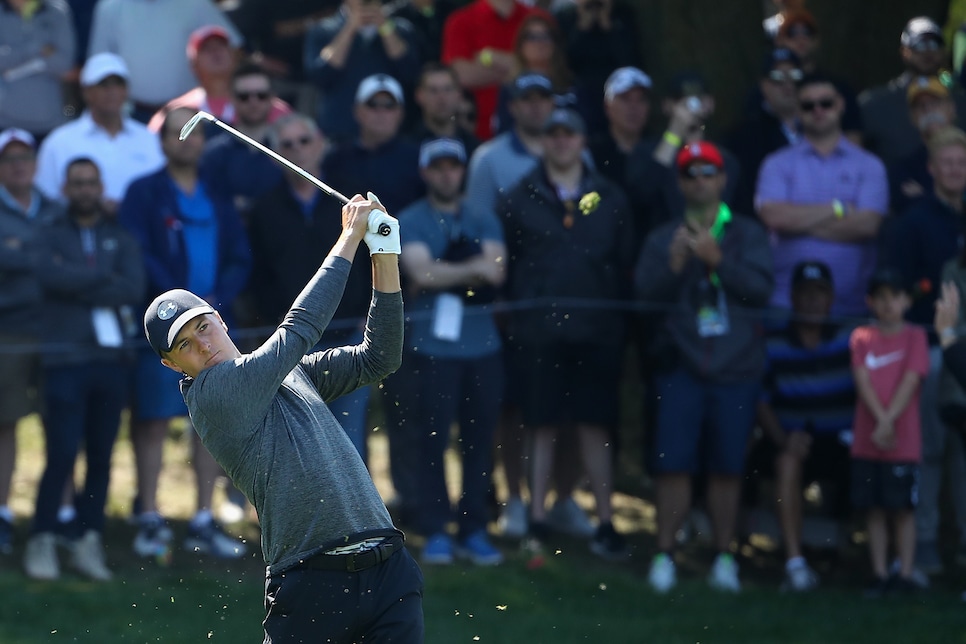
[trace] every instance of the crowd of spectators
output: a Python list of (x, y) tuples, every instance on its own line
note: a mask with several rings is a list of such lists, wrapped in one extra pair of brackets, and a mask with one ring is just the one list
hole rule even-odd
[[(308, 181), (209, 123), (181, 141), (178, 132), (197, 110), (207, 111), (348, 195), (373, 191), (400, 222), (407, 316), (404, 364), (377, 389), (365, 388), (329, 403), (363, 460), (367, 459), (368, 409), (381, 404), (389, 440), (394, 512), (401, 523), (424, 538), (423, 563), (497, 565), (504, 558), (494, 534), (546, 547), (562, 532), (587, 540), (594, 555), (620, 562), (631, 554), (612, 509), (621, 404), (639, 405), (648, 472), (653, 476), (658, 536), (648, 582), (659, 593), (676, 585), (675, 550), (690, 512), (707, 509), (715, 555), (708, 584), (727, 593), (741, 590), (736, 554), (743, 486), (767, 472), (786, 559), (784, 589), (807, 592), (821, 582), (802, 552), (803, 490), (817, 481), (827, 490), (836, 522), (861, 511), (869, 535), (871, 595), (920, 590), (945, 566), (940, 493), (947, 469), (960, 557), (966, 561), (966, 464), (960, 431), (966, 423), (966, 392), (943, 367), (942, 337), (930, 328), (941, 283), (966, 289), (963, 218), (966, 189), (966, 99), (943, 29), (928, 17), (912, 17), (898, 36), (901, 72), (882, 87), (857, 88), (819, 68), (820, 24), (800, 5), (766, 19), (761, 69), (732, 129), (709, 141), (706, 126), (725, 97), (699, 69), (668, 69), (660, 92), (641, 59), (634, 6), (619, 0), (564, 0), (530, 6), (517, 0), (284, 2), (181, 0), (84, 2), (8, 0), (0, 12), (0, 550), (10, 552), (16, 536), (9, 500), (19, 419), (40, 412), (48, 458), (24, 550), (25, 573), (35, 579), (59, 578), (58, 545), (68, 544), (71, 564), (92, 579), (111, 579), (102, 543), (110, 458), (123, 408), (129, 408), (137, 472), (135, 553), (150, 558), (169, 552), (175, 535), (158, 505), (157, 488), (170, 420), (187, 415), (176, 380), (144, 342), (138, 321), (145, 304), (166, 288), (188, 288), (220, 310), (241, 346), (254, 346), (269, 333), (340, 234), (339, 206)], [(216, 518), (212, 500), (219, 467), (196, 440), (192, 456), (198, 500), (182, 546), (214, 557), (239, 558), (246, 549)], [(366, 262), (355, 262), (343, 300), (319, 348), (360, 343), (369, 299)], [(455, 426), (462, 472), (458, 504), (451, 505), (443, 462)], [(640, 379), (646, 400), (621, 400), (621, 380)], [(595, 503), (591, 512), (577, 503), (573, 492), (585, 483)], [(497, 466), (507, 482), (491, 524)], [(86, 478), (74, 481), (74, 461), (82, 448), (87, 456)]]

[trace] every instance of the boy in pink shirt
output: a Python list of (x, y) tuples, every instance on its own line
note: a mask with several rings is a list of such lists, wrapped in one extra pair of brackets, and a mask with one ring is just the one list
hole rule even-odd
[[(925, 330), (905, 323), (904, 315), (911, 304), (910, 289), (901, 274), (891, 269), (881, 269), (872, 276), (867, 291), (867, 303), (875, 318), (875, 323), (854, 329), (850, 339), (853, 373), (858, 394), (854, 423), (854, 438), (852, 446), (851, 494), (853, 508), (866, 511), (870, 555), (875, 581), (868, 594), (873, 596), (916, 588), (911, 579), (914, 561), (915, 539), (914, 510), (918, 495), (918, 470), (921, 454), (919, 403), (920, 386), (929, 369), (928, 348)], [(893, 524), (893, 546), (901, 563), (899, 573), (891, 578), (888, 573), (889, 519)]]

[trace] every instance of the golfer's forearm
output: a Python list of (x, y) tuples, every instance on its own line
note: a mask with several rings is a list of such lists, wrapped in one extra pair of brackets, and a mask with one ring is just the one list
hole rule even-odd
[(351, 263), (354, 259), (361, 240), (349, 236), (344, 232), (337, 241), (328, 255), (342, 257)]
[(395, 293), (401, 290), (400, 274), (398, 260), (398, 255), (391, 253), (379, 253), (371, 255), (372, 267), (372, 278), (373, 288), (379, 292), (388, 293)]

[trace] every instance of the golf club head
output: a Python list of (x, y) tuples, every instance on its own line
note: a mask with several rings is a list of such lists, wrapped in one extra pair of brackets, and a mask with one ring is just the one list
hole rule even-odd
[(179, 134), (179, 140), (182, 141), (186, 139), (191, 133), (200, 121), (205, 120), (211, 122), (216, 121), (214, 116), (204, 111), (198, 111), (182, 128)]
[[(383, 236), (388, 236), (391, 232), (390, 227), (386, 224), (381, 224), (377, 232)], [(369, 200), (382, 205), (380, 200), (373, 192), (369, 191), (366, 196)]]

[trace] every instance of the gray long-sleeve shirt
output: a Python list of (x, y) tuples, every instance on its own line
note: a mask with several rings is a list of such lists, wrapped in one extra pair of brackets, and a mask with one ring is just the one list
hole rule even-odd
[(317, 343), (341, 299), (351, 263), (341, 258), (329, 258), (307, 285), (273, 335), (255, 351), (200, 372), (196, 379), (184, 379), (181, 386), (194, 426), (205, 446), (256, 508), (261, 523), (263, 557), (274, 575), (321, 551), (356, 541), (350, 537), (395, 534), (396, 530), (365, 465), (325, 402), (382, 378), (398, 368), (402, 355), (403, 331), (402, 295), (374, 291), (362, 344), (306, 354)]

